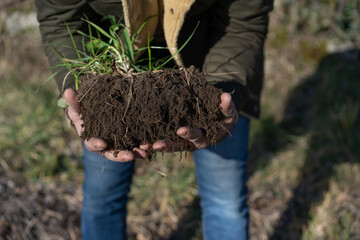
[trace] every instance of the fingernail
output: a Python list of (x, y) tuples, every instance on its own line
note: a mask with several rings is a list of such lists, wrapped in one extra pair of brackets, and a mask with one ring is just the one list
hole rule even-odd
[(161, 151), (165, 149), (165, 146), (161, 146), (159, 147), (154, 147), (154, 150), (159, 151)]
[(181, 136), (186, 136), (186, 131), (182, 131), (178, 134)]
[(138, 150), (140, 149), (134, 148), (133, 151), (137, 157), (141, 156), (141, 152)]
[(94, 148), (98, 150), (102, 150), (103, 148), (101, 145), (97, 144), (96, 145), (95, 143)]

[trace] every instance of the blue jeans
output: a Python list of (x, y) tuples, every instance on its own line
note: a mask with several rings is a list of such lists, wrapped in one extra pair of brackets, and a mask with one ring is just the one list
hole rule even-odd
[[(233, 128), (230, 136), (215, 146), (193, 152), (196, 165), (196, 174), (201, 200), (203, 231), (205, 240), (239, 240), (248, 239), (248, 208), (246, 202), (247, 191), (246, 186), (246, 162), (248, 150), (249, 120), (240, 116), (239, 120)], [(117, 239), (126, 239), (126, 206), (127, 198), (134, 171), (134, 162), (123, 163), (108, 161), (104, 164), (104, 158), (97, 154), (88, 151), (84, 148), (83, 162), (85, 173), (85, 181), (83, 187), (84, 196), (82, 214), (82, 234), (84, 240)]]

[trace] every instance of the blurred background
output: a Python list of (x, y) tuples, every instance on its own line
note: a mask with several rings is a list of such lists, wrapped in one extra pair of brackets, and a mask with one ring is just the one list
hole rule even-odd
[[(250, 153), (248, 164), (249, 205), (251, 218), (250, 229), (251, 240), (270, 239), (360, 239), (360, 41), (360, 0), (277, 0), (271, 16), (271, 22), (266, 47), (266, 77), (262, 102), (262, 118), (252, 122)], [(0, 5), (0, 223), (0, 239), (80, 239), (81, 186), (83, 178), (80, 141), (64, 120), (64, 113), (56, 106), (57, 94), (54, 82), (47, 83), (35, 94), (40, 85), (51, 75), (43, 50), (33, 0), (1, 0)], [(139, 161), (130, 195), (128, 224), (129, 238), (138, 240), (157, 239), (201, 239), (200, 209), (191, 155), (184, 156), (168, 154), (149, 161)]]

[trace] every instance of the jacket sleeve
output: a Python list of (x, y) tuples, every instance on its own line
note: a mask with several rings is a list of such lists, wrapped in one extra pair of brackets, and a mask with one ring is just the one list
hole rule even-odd
[(251, 97), (255, 98), (259, 95), (262, 83), (263, 73), (263, 48), (268, 29), (268, 13), (272, 10), (273, 4), (273, 0), (221, 0), (215, 6), (212, 12), (210, 42), (213, 44), (205, 58), (203, 69), (205, 73), (219, 73), (207, 76), (208, 81), (227, 92), (233, 92), (233, 100), (239, 112), (246, 101)]
[[(47, 56), (52, 67), (56, 66), (61, 63), (61, 61), (58, 54), (69, 59), (77, 59), (78, 57), (75, 50), (66, 25), (67, 24), (71, 30), (78, 48), (82, 50), (82, 40), (80, 35), (75, 33), (78, 29), (84, 31), (87, 27), (86, 23), (80, 19), (86, 15), (89, 18), (96, 18), (96, 15), (85, 0), (36, 0), (37, 13), (37, 17), (40, 24), (40, 29)], [(74, 88), (74, 79), (70, 73), (65, 83), (64, 79), (68, 71), (65, 67), (59, 67), (52, 70), (57, 73), (55, 79), (58, 87), (61, 92), (64, 83), (64, 89), (71, 87)]]

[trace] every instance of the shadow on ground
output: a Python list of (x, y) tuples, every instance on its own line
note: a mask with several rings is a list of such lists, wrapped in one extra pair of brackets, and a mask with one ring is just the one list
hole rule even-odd
[(255, 151), (250, 162), (249, 171), (250, 177), (259, 168), (265, 168), (270, 159), (266, 157), (277, 151), (285, 148), (291, 143), (295, 136), (307, 135), (309, 140), (304, 164), (300, 171), (298, 184), (293, 190), (292, 196), (287, 205), (275, 227), (272, 235), (268, 239), (301, 239), (304, 230), (311, 219), (310, 211), (312, 207), (323, 200), (324, 193), (328, 192), (330, 179), (334, 174), (335, 166), (346, 162), (354, 162), (359, 163), (360, 125), (359, 109), (360, 105), (360, 50), (353, 49), (342, 52), (331, 54), (321, 60), (315, 73), (304, 80), (289, 95), (282, 121), (278, 124), (272, 119), (263, 119), (262, 130), (254, 139), (251, 151)]
[[(282, 120), (278, 122), (271, 118), (261, 120), (261, 130), (255, 136), (251, 144), (248, 172), (250, 178), (258, 170), (266, 167), (269, 163), (272, 154), (289, 146), (295, 136), (309, 135), (308, 145), (305, 155), (305, 161), (303, 166), (300, 170), (298, 185), (293, 189), (292, 195), (274, 228), (273, 234), (268, 239), (301, 239), (304, 229), (309, 224), (311, 207), (323, 200), (324, 193), (328, 192), (330, 179), (333, 175), (335, 166), (345, 162), (360, 163), (360, 151), (359, 147), (360, 141), (360, 51), (355, 49), (345, 51), (328, 55), (321, 60), (315, 73), (304, 80), (290, 92)], [(199, 199), (197, 198), (189, 206), (185, 215), (179, 222), (178, 227), (168, 239), (192, 239), (200, 230), (200, 214)]]
[(270, 239), (301, 239), (304, 227), (308, 226), (311, 217), (310, 213), (311, 207), (323, 200), (324, 193), (328, 192), (330, 179), (334, 174), (335, 165), (348, 162), (360, 163), (359, 155), (360, 129), (360, 50), (353, 49), (327, 56), (319, 63), (316, 73), (308, 78), (295, 88), (288, 101), (281, 127), (291, 134), (309, 134), (309, 139), (305, 162), (300, 172), (299, 183), (293, 191), (293, 196), (287, 204), (286, 210), (282, 213), (277, 225)]
[(200, 201), (199, 197), (196, 197), (188, 207), (187, 206), (186, 212), (183, 217), (179, 220), (178, 227), (176, 230), (172, 232), (170, 236), (167, 240), (187, 240), (191, 239), (199, 234), (201, 230), (201, 216)]

